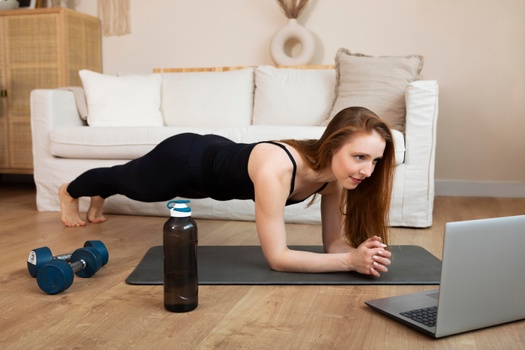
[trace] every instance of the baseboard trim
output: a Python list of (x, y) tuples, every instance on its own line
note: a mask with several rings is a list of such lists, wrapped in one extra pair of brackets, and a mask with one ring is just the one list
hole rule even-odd
[(33, 175), (27, 174), (0, 174), (0, 183), (4, 182), (7, 183), (34, 183)]
[(494, 197), (517, 198), (525, 198), (525, 183), (515, 182), (480, 182), (472, 181), (450, 180), (435, 180), (435, 196), (454, 196), (477, 197)]

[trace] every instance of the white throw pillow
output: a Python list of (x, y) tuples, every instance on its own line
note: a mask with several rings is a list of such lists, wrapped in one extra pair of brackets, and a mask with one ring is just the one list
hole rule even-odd
[(250, 125), (252, 116), (254, 83), (253, 72), (252, 68), (219, 72), (188, 72), (162, 73), (162, 112), (166, 126), (220, 128)]
[(87, 122), (91, 126), (164, 126), (160, 109), (161, 91), (161, 77), (157, 74), (148, 75), (112, 76), (86, 70), (80, 70), (79, 74), (85, 91), (88, 110)]
[(334, 95), (335, 75), (335, 69), (300, 69), (278, 68), (271, 66), (258, 66), (255, 71), (255, 88), (253, 125), (274, 125), (307, 126), (317, 125), (325, 118), (331, 107)]

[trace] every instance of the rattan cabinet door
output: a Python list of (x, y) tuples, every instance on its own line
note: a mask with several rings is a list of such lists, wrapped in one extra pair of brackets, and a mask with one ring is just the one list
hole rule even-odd
[[(7, 92), (6, 86), (7, 86), (5, 70), (4, 45), (4, 36), (0, 34), (0, 168), (8, 168), (8, 154), (7, 147), (8, 143), (7, 120), (7, 107), (6, 109), (7, 98), (5, 95)], [(0, 17), (0, 33), (4, 33), (3, 23), (2, 19)]]
[(65, 9), (40, 9), (42, 10), (8, 11), (0, 15), (1, 40), (0, 77), (4, 96), (0, 105), (2, 113), (0, 119), (0, 173), (32, 173), (33, 164), (32, 153), (30, 112), (30, 94), (33, 89), (50, 89), (59, 87), (79, 85), (78, 69), (101, 71), (100, 28), (100, 21), (96, 18)]

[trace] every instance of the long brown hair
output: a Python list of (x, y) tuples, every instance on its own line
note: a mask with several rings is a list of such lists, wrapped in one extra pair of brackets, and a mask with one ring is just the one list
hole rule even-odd
[(329, 124), (319, 140), (286, 140), (282, 141), (296, 148), (309, 167), (318, 172), (331, 166), (332, 156), (335, 152), (353, 137), (359, 134), (375, 131), (385, 140), (386, 144), (382, 158), (378, 161), (372, 175), (352, 190), (342, 189), (340, 208), (344, 218), (344, 226), (345, 238), (351, 246), (356, 247), (369, 238), (375, 235), (379, 236), (385, 244), (388, 244), (388, 216), (390, 205), (395, 163), (394, 147), (392, 134), (387, 124), (371, 111), (363, 107), (349, 107), (336, 114)]

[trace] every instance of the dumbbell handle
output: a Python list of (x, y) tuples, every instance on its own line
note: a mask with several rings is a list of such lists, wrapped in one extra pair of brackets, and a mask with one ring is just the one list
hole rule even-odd
[(84, 259), (80, 259), (80, 260), (73, 262), (70, 263), (70, 264), (72, 268), (74, 273), (76, 273), (81, 270), (85, 269), (87, 265), (86, 261)]
[(58, 259), (67, 261), (71, 261), (70, 260), (72, 254), (71, 253), (69, 254), (61, 254), (53, 256), (53, 259)]

